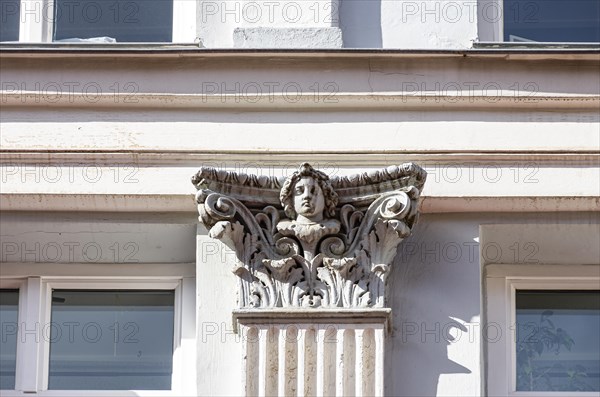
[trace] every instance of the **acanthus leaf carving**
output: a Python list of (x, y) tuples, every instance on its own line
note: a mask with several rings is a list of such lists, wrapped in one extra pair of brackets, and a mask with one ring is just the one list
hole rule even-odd
[(239, 297), (240, 308), (351, 308), (384, 307), (386, 278), (389, 274), (399, 243), (409, 235), (418, 217), (418, 202), (427, 174), (415, 164), (409, 164), (351, 176), (331, 179), (324, 173), (305, 163), (287, 179), (238, 174), (206, 168), (201, 169), (192, 179), (198, 191), (196, 195), (200, 220), (209, 230), (209, 236), (221, 240), (233, 250), (237, 259), (233, 270), (240, 282)]

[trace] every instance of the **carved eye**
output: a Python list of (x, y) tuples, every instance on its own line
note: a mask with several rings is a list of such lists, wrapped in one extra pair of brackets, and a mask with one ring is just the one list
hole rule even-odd
[(297, 193), (298, 195), (303, 193), (304, 189), (302, 186), (298, 186), (300, 187), (296, 187), (295, 191), (296, 195)]

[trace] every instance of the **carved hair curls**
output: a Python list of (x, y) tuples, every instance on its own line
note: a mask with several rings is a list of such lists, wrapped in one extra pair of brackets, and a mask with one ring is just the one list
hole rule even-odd
[(320, 171), (316, 170), (308, 163), (303, 163), (296, 172), (286, 179), (280, 193), (280, 200), (285, 212), (286, 216), (291, 219), (295, 219), (297, 215), (294, 208), (293, 197), (293, 188), (298, 181), (303, 177), (309, 177), (316, 180), (323, 193), (325, 201), (325, 207), (324, 211), (326, 216), (330, 218), (335, 217), (335, 212), (338, 202), (338, 196), (331, 184), (328, 175)]

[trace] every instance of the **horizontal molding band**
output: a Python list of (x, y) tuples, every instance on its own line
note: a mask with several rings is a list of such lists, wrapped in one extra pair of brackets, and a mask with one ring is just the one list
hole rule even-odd
[[(0, 211), (53, 211), (98, 212), (197, 212), (193, 193), (187, 195), (149, 194), (145, 195), (111, 194), (28, 194), (24, 193), (16, 194), (0, 194)], [(422, 213), (525, 212), (600, 212), (600, 196), (573, 196), (569, 197), (559, 196), (516, 197), (512, 196), (456, 197), (424, 196), (421, 206)]]
[(165, 278), (187, 278), (196, 276), (196, 263), (170, 263), (166, 267), (164, 262), (156, 263), (141, 262), (137, 263), (118, 263), (119, 266), (111, 266), (106, 263), (82, 262), (67, 262), (53, 263), (51, 267), (45, 262), (18, 262), (4, 261), (2, 265), (2, 278), (22, 279), (24, 274), (32, 274), (49, 279), (78, 279), (84, 277), (92, 277), (104, 280), (121, 280), (125, 277), (136, 280), (165, 280)]
[(45, 57), (171, 57), (228, 58), (310, 58), (344, 59), (349, 58), (389, 58), (496, 57), (504, 59), (511, 57), (522, 59), (535, 59), (551, 57), (557, 59), (599, 60), (600, 50), (594, 43), (521, 43), (474, 43), (474, 48), (468, 49), (374, 49), (352, 48), (330, 49), (253, 49), (231, 48), (200, 48), (197, 44), (187, 43), (114, 43), (109, 45), (77, 43), (4, 43), (0, 45), (1, 56), (8, 58), (34, 57), (38, 58)]
[(346, 321), (350, 320), (353, 323), (369, 323), (378, 320), (386, 322), (391, 315), (392, 310), (388, 308), (348, 309), (337, 308), (329, 309), (297, 309), (276, 308), (268, 310), (254, 309), (238, 309), (233, 311), (233, 316), (234, 322), (256, 324), (277, 324), (278, 322), (285, 323), (289, 322), (296, 323), (308, 322), (308, 323), (324, 321), (326, 323), (334, 321)]
[(153, 109), (218, 109), (271, 110), (276, 109), (296, 110), (367, 109), (387, 110), (450, 109), (458, 109), (467, 111), (493, 109), (538, 110), (568, 109), (580, 111), (589, 110), (597, 110), (600, 106), (600, 95), (577, 95), (534, 93), (523, 91), (507, 91), (495, 92), (493, 96), (477, 91), (436, 92), (418, 93), (411, 92), (349, 93), (322, 92), (300, 93), (293, 92), (289, 94), (277, 93), (228, 93), (206, 94), (102, 93), (91, 95), (84, 95), (80, 93), (43, 92), (43, 97), (52, 99), (40, 100), (41, 93), (31, 91), (15, 92), (5, 90), (0, 92), (3, 107), (84, 108)]
[(597, 263), (591, 264), (571, 264), (567, 265), (552, 263), (544, 263), (540, 264), (527, 264), (527, 267), (522, 264), (488, 264), (484, 266), (483, 271), (484, 278), (500, 278), (504, 279), (508, 277), (515, 278), (521, 277), (526, 278), (537, 278), (554, 279), (564, 281), (566, 275), (571, 275), (576, 274), (583, 279), (589, 280), (591, 278), (600, 280), (600, 270)]
[(457, 162), (478, 163), (492, 162), (498, 164), (530, 163), (566, 165), (587, 165), (594, 164), (600, 166), (600, 151), (576, 151), (572, 150), (558, 151), (511, 151), (504, 148), (497, 151), (450, 151), (446, 152), (432, 151), (364, 151), (359, 149), (355, 151), (326, 152), (314, 151), (309, 153), (301, 151), (296, 152), (276, 151), (210, 151), (200, 150), (178, 151), (152, 151), (144, 150), (104, 151), (100, 150), (54, 151), (45, 149), (24, 151), (20, 150), (0, 150), (0, 164), (50, 164), (54, 165), (75, 164), (93, 164), (98, 166), (120, 164), (133, 164), (141, 166), (166, 165), (183, 165), (196, 166), (211, 162), (233, 167), (241, 163), (261, 164), (275, 167), (304, 162), (308, 159), (316, 163), (333, 163), (342, 166), (356, 166), (361, 165), (386, 166), (408, 162), (417, 162), (421, 164), (456, 164)]
[(484, 212), (488, 213), (501, 212), (600, 212), (600, 197), (594, 197), (423, 197), (421, 213), (470, 213)]

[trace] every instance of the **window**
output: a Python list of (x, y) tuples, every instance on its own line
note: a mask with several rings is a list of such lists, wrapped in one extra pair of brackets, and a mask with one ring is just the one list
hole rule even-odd
[[(487, 367), (487, 396), (540, 396), (548, 397), (597, 396), (600, 389), (600, 292), (600, 279), (595, 266), (580, 266), (542, 265), (530, 266), (526, 269), (504, 265), (488, 265), (486, 280), (486, 324), (482, 327)], [(520, 276), (509, 276), (519, 271)]]
[(594, 0), (504, 0), (504, 41), (511, 42), (600, 42), (600, 1)]
[[(480, 226), (480, 245), (501, 247), (506, 254), (491, 259), (482, 252), (480, 259), (482, 267), (482, 318), (483, 364), (485, 371), (483, 395), (503, 397), (598, 397), (598, 347), (600, 343), (598, 336), (600, 276), (600, 247), (597, 243), (600, 237), (598, 223), (590, 219), (589, 223), (550, 223), (488, 224)], [(536, 247), (535, 263), (522, 257), (518, 258), (510, 248), (515, 246), (516, 241), (522, 247), (527, 243)]]
[(53, 41), (70, 40), (77, 38), (87, 39), (102, 37), (108, 37), (119, 42), (172, 42), (173, 14), (173, 0), (106, 0), (102, 1), (92, 0), (56, 0)]
[[(123, 395), (117, 391), (132, 390), (139, 396), (145, 396), (144, 390), (151, 390), (164, 396), (189, 394), (194, 377), (194, 349), (189, 339), (195, 337), (194, 292), (194, 278), (166, 276), (159, 277), (116, 279), (96, 277), (79, 277), (75, 280), (52, 277), (0, 278), (0, 317), (2, 324), (2, 349), (0, 355), (0, 384), (2, 396), (21, 395), (25, 393), (54, 396), (90, 395), (92, 390), (103, 390), (106, 395)], [(159, 273), (173, 273), (172, 269), (149, 263), (147, 271)], [(121, 272), (129, 272), (125, 265)], [(14, 271), (9, 267), (7, 273)]]
[(140, 291), (122, 290), (110, 291), (53, 290), (52, 298), (50, 337), (49, 378), (48, 389), (53, 390), (171, 390), (174, 320), (174, 291)]
[(0, 41), (41, 42), (85, 42), (98, 43), (151, 42), (170, 42), (193, 43), (196, 36), (196, 2), (187, 0), (6, 0), (0, 0), (0, 12), (1, 20)]
[(11, 41), (19, 41), (19, 25), (20, 3), (19, 1), (11, 0), (0, 0), (0, 42)]
[(600, 290), (539, 290), (517, 289), (516, 294), (516, 391), (600, 391)]
[(2, 332), (2, 337), (0, 343), (0, 390), (10, 389), (14, 389), (15, 385), (16, 356), (17, 340), (18, 308), (19, 290), (0, 290), (0, 325)]

